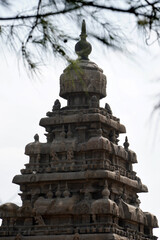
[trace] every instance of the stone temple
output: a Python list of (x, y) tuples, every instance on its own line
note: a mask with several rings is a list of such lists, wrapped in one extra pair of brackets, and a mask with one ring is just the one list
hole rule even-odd
[(86, 40), (86, 27), (83, 20), (81, 38), (74, 48), (79, 57), (75, 63), (68, 66), (60, 77), (60, 96), (67, 100), (67, 106), (62, 108), (59, 99), (55, 101), (52, 111), (47, 113), (45, 117), (40, 120), (40, 126), (44, 127), (46, 131), (46, 143), (40, 143), (38, 133), (34, 137), (34, 141), (26, 146), (25, 150), (25, 154), (29, 156), (29, 163), (25, 164), (25, 168), (21, 170), (21, 175), (16, 175), (13, 179), (13, 183), (20, 185), (20, 196), (22, 200), (22, 207), (12, 203), (7, 203), (0, 206), (0, 217), (2, 220), (2, 224), (0, 228), (0, 239), (7, 240), (121, 240), (155, 240), (158, 238), (153, 236), (152, 229), (158, 227), (157, 218), (149, 212), (143, 212), (140, 208), (140, 201), (136, 193), (147, 192), (147, 188), (133, 170), (132, 165), (137, 162), (136, 154), (129, 149), (129, 144), (126, 136), (124, 147), (118, 145), (118, 135), (126, 132), (125, 126), (121, 124), (119, 119), (113, 115), (110, 106), (106, 103), (105, 108), (99, 107), (99, 101), (106, 96), (106, 77), (101, 69), (93, 62), (88, 59), (88, 56), (91, 52), (91, 45)]

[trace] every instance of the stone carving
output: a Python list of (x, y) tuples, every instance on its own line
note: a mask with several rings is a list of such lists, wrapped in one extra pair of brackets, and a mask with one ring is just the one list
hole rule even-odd
[(65, 129), (64, 128), (64, 124), (62, 127), (62, 132), (60, 134), (61, 138), (64, 139), (66, 135)]
[(90, 43), (86, 41), (86, 36), (87, 38), (86, 31), (86, 27), (85, 20), (83, 20), (82, 27), (81, 36), (80, 34), (81, 39), (75, 46), (75, 50), (77, 54), (80, 58), (84, 60), (88, 60), (88, 56), (91, 52), (92, 48)]
[[(61, 76), (60, 79), (60, 96), (65, 97), (63, 98), (68, 99), (71, 95), (71, 97), (68, 102), (68, 106), (73, 106), (74, 102), (76, 102), (77, 97), (77, 93), (81, 95), (81, 97), (79, 101), (79, 106), (83, 106), (85, 101), (81, 101), (86, 98), (86, 95), (83, 95), (87, 93), (91, 95), (91, 94), (97, 96), (99, 100), (100, 99), (106, 96), (106, 90), (105, 92), (106, 82), (106, 78), (102, 71), (97, 65), (92, 62), (88, 61), (87, 66), (84, 61), (80, 61), (79, 63), (78, 61), (78, 68), (71, 69), (69, 72), (67, 68)], [(79, 70), (80, 68), (80, 74), (77, 74), (76, 70), (78, 69)], [(86, 105), (89, 106), (89, 98), (86, 102)], [(74, 86), (73, 84), (74, 81)]]
[(26, 214), (31, 214), (33, 210), (32, 207), (31, 202), (28, 200), (27, 200), (23, 203), (22, 207), (19, 208), (19, 213), (20, 211), (21, 215)]
[(108, 199), (110, 194), (110, 192), (108, 188), (108, 184), (106, 179), (105, 181), (105, 185), (104, 188), (102, 192), (102, 195), (104, 199)]
[(77, 233), (76, 232), (73, 238), (73, 240), (80, 240), (80, 235)]
[(39, 214), (43, 216), (44, 213), (45, 215), (48, 209), (49, 209), (52, 202), (53, 201), (54, 201), (53, 199), (49, 198), (45, 198), (41, 196), (42, 197), (40, 197), (35, 201), (33, 207), (34, 205), (33, 212), (34, 216), (36, 216), (36, 214)]
[(41, 156), (40, 154), (37, 154), (36, 161), (37, 165), (39, 163)]
[(57, 153), (54, 151), (51, 152), (52, 161), (58, 161)]
[(19, 233), (18, 233), (15, 238), (15, 240), (22, 240), (23, 239), (21, 234)]
[(59, 100), (57, 99), (56, 99), (53, 106), (52, 111), (60, 110), (61, 106), (61, 104)]
[(17, 211), (19, 208), (16, 204), (12, 203), (8, 203), (0, 205), (0, 216), (6, 216), (4, 215), (8, 216), (6, 215), (12, 216), (16, 215)]
[(70, 191), (69, 193), (67, 182), (66, 183), (65, 191), (63, 193), (64, 197), (67, 198), (70, 196)]
[(60, 187), (59, 183), (57, 189), (57, 190), (55, 194), (57, 198), (60, 198), (61, 194)]
[(47, 134), (43, 134), (46, 136), (48, 144), (49, 142), (50, 144), (53, 140), (53, 133), (49, 133)]
[(35, 176), (36, 172), (33, 172), (33, 175), (30, 176), (30, 182), (36, 182), (37, 177), (36, 174)]
[(111, 130), (109, 134), (109, 140), (114, 143), (116, 143), (117, 137), (116, 139), (116, 134), (114, 130)]
[(53, 195), (52, 188), (50, 184), (49, 191), (47, 193), (47, 198), (52, 199)]
[(68, 150), (70, 151), (67, 151), (67, 160), (68, 162), (72, 162), (73, 160), (74, 154), (72, 150)]
[(90, 102), (90, 107), (93, 108), (98, 108), (99, 106), (99, 102), (96, 96), (95, 95), (91, 97)]
[(125, 140), (124, 144), (123, 144), (126, 151), (128, 151), (129, 144), (127, 136), (126, 135)]
[(115, 179), (120, 180), (120, 172), (121, 171), (117, 170), (115, 172)]
[(33, 220), (30, 216), (30, 219), (29, 217), (25, 219), (24, 222), (24, 226), (32, 226), (33, 224)]
[(42, 216), (41, 215), (36, 213), (35, 217), (34, 217), (37, 224), (41, 226), (45, 226), (45, 223)]
[(89, 214), (90, 208), (89, 203), (88, 205), (87, 201), (83, 201), (79, 203), (78, 203), (75, 208), (75, 211), (78, 215), (78, 213), (81, 214)]
[(52, 159), (51, 164), (51, 166), (52, 168), (56, 166), (55, 165), (59, 163), (59, 160), (56, 152), (52, 150), (50, 154), (51, 156), (51, 161)]
[(87, 202), (88, 201), (92, 198), (91, 197), (90, 189), (86, 188), (84, 191), (84, 198)]
[(37, 134), (36, 133), (34, 137), (35, 141), (35, 142), (39, 142), (39, 135)]
[(105, 103), (105, 109), (106, 109), (108, 113), (112, 115), (112, 111), (109, 104), (107, 103)]
[(14, 226), (16, 222), (16, 218), (10, 218), (9, 225), (11, 227), (13, 227)]
[(72, 137), (72, 133), (70, 125), (68, 127), (67, 138), (71, 138)]

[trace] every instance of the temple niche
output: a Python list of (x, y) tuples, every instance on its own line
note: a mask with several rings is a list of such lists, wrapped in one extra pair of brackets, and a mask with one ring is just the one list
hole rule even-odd
[(67, 99), (67, 106), (61, 107), (60, 100), (55, 100), (52, 110), (47, 112), (46, 116), (40, 120), (40, 126), (45, 127), (46, 143), (41, 143), (37, 133), (34, 137), (34, 141), (25, 146), (25, 154), (29, 157), (29, 161), (21, 171), (21, 175), (16, 175), (13, 179), (13, 183), (20, 185), (20, 195), (22, 202), (22, 206), (18, 206), (13, 203), (7, 203), (0, 206), (0, 218), (3, 220), (0, 228), (0, 239), (7, 240), (65, 240), (125, 240), (129, 239), (138, 240), (155, 240), (158, 238), (153, 235), (152, 229), (159, 227), (155, 216), (148, 212), (143, 212), (140, 207), (140, 201), (138, 197), (138, 193), (147, 192), (147, 187), (143, 185), (140, 179), (132, 169), (133, 164), (137, 163), (137, 158), (135, 153), (129, 147), (128, 139), (126, 138), (123, 146), (118, 145), (118, 141), (119, 134), (126, 133), (125, 126), (121, 124), (119, 118), (114, 116), (108, 103), (106, 103), (104, 108), (100, 107), (99, 103), (102, 98), (106, 97), (106, 77), (101, 69), (93, 62), (88, 59), (92, 49), (91, 45), (87, 40), (85, 21), (83, 21), (80, 41), (76, 44), (75, 48), (78, 58), (74, 65), (70, 65), (65, 69), (60, 77), (60, 97)]

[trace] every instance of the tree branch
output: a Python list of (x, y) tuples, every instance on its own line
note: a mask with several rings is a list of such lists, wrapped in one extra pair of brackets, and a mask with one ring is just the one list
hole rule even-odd
[(0, 17), (0, 21), (4, 21), (19, 20), (29, 19), (36, 18), (40, 18), (52, 16), (56, 15), (63, 14), (74, 11), (82, 7), (80, 6), (74, 6), (74, 7), (58, 11), (54, 12), (49, 12), (42, 14), (38, 14), (24, 15), (9, 17)]
[[(141, 5), (140, 7), (140, 5), (136, 7), (131, 7), (127, 9), (117, 8), (115, 7), (102, 5), (96, 4), (92, 1), (90, 2), (83, 2), (83, 6), (88, 6), (100, 9), (107, 10), (114, 12), (124, 13), (136, 15), (134, 16), (141, 16), (149, 18), (151, 17), (151, 14), (144, 13), (135, 11), (140, 8), (144, 8), (148, 6), (146, 5)], [(159, 20), (158, 17), (157, 20)]]
[[(39, 0), (37, 11), (37, 13), (35, 14), (28, 15), (24, 15), (9, 17), (0, 17), (0, 21), (20, 20), (35, 18), (38, 19), (38, 18), (51, 16), (68, 13), (69, 12), (74, 11), (83, 7), (91, 7), (99, 9), (107, 10), (115, 12), (132, 14), (137, 16), (141, 16), (150, 18), (151, 16), (150, 14), (135, 11), (137, 10), (141, 8), (141, 9), (147, 7), (148, 5), (152, 6), (158, 3), (160, 1), (155, 1), (154, 3), (150, 4), (143, 5), (139, 5), (136, 7), (131, 7), (126, 9), (113, 7), (114, 6), (109, 6), (96, 4), (92, 1), (88, 2), (82, 1), (75, 1), (77, 2), (81, 4), (82, 5), (74, 5), (74, 7), (68, 8), (66, 8), (62, 10), (54, 12), (48, 12), (43, 14), (39, 14), (39, 10), (41, 2), (41, 0)], [(147, 3), (149, 2), (147, 1), (146, 1)]]
[[(26, 43), (28, 42), (32, 34), (38, 23), (38, 19), (39, 19), (37, 16), (35, 22), (32, 27), (31, 31), (29, 33), (27, 38)], [(36, 16), (39, 14), (40, 8), (40, 7), (42, 0), (39, 0), (38, 3), (37, 9), (37, 13)]]

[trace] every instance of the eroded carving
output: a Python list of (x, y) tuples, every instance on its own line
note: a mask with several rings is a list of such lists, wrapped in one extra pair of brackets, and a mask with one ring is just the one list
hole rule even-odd
[(23, 240), (22, 235), (19, 233), (18, 233), (15, 238), (15, 240)]
[(74, 235), (73, 240), (80, 240), (80, 235), (77, 233), (75, 233), (75, 237)]
[(99, 106), (99, 102), (96, 96), (95, 95), (91, 97), (90, 102), (90, 107), (93, 108), (98, 108)]
[(53, 106), (52, 111), (60, 110), (61, 106), (61, 104), (59, 100), (57, 99), (56, 99)]

